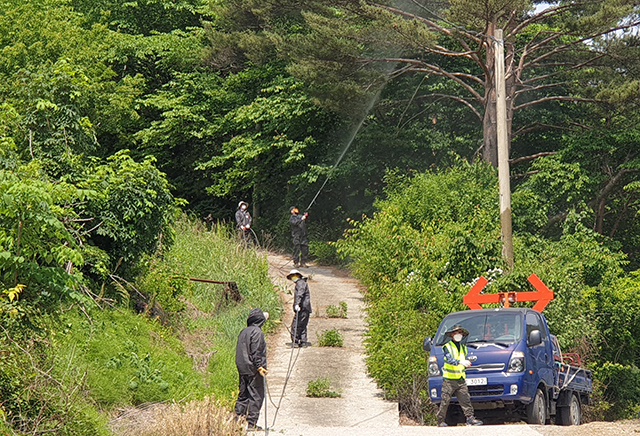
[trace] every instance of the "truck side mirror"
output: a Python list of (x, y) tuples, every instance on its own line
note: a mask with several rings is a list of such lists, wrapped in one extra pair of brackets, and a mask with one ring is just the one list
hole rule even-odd
[(430, 352), (432, 344), (432, 338), (428, 336), (424, 339), (422, 347), (425, 352)]
[(528, 344), (528, 346), (536, 346), (542, 343), (541, 331), (537, 330), (533, 330), (529, 335)]

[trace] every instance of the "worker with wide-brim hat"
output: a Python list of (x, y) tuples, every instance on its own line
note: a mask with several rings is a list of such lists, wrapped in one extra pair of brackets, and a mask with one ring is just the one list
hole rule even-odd
[(248, 210), (248, 203), (244, 201), (240, 201), (238, 204), (238, 208), (235, 214), (235, 218), (237, 226), (238, 234), (241, 242), (245, 248), (249, 246), (253, 243), (251, 236), (251, 232), (252, 218)]
[(295, 284), (293, 308), (294, 310), (294, 318), (291, 327), (292, 346), (297, 347), (306, 347), (312, 345), (307, 340), (307, 328), (310, 315), (312, 311), (309, 288), (306, 277), (304, 277), (300, 271), (293, 268), (287, 276), (287, 279), (292, 280)]
[(442, 346), (444, 357), (444, 364), (442, 368), (442, 375), (443, 379), (440, 408), (437, 414), (438, 427), (447, 427), (445, 420), (448, 407), (452, 397), (456, 397), (466, 417), (466, 425), (483, 425), (482, 421), (475, 419), (474, 412), (466, 382), (466, 368), (470, 367), (471, 363), (467, 358), (467, 348), (463, 341), (469, 335), (469, 331), (459, 324), (455, 324), (445, 332), (445, 336), (452, 339)]
[(455, 333), (459, 331), (463, 336), (463, 338), (465, 338), (469, 335), (469, 331), (461, 326), (460, 324), (456, 324), (451, 327), (445, 332), (445, 336), (447, 336), (452, 337)]

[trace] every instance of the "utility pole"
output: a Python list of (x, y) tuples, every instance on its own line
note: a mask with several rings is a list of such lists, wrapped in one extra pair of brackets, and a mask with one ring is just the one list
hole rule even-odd
[(494, 42), (495, 64), (496, 103), (498, 159), (499, 193), (500, 197), (500, 212), (501, 234), (503, 244), (502, 251), (502, 256), (509, 269), (513, 269), (514, 263), (512, 233), (511, 202), (509, 158), (509, 149), (506, 114), (506, 88), (505, 73), (503, 29), (496, 29)]

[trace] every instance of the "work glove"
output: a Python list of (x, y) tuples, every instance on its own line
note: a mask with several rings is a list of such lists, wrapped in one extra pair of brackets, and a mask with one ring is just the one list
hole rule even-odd
[(471, 366), (471, 362), (468, 360), (464, 359), (459, 362), (466, 368), (469, 368)]
[(259, 374), (264, 377), (268, 374), (268, 371), (262, 366), (258, 368), (258, 370)]
[(246, 229), (250, 229), (250, 225), (248, 225), (247, 224)]
[(298, 312), (300, 311), (300, 307), (299, 305), (295, 305), (294, 308), (295, 311)]

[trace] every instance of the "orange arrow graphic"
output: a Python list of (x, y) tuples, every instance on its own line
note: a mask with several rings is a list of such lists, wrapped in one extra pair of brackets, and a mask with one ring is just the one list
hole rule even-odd
[(545, 308), (550, 301), (554, 299), (554, 294), (541, 280), (536, 274), (532, 274), (528, 277), (528, 281), (533, 285), (537, 292), (532, 292), (516, 293), (517, 301), (537, 301), (537, 302), (532, 309), (541, 312)]
[(554, 293), (542, 282), (536, 274), (532, 274), (528, 277), (528, 281), (533, 285), (536, 290), (535, 292), (514, 292), (490, 294), (480, 294), (489, 281), (485, 277), (481, 276), (463, 298), (463, 303), (473, 310), (482, 308), (481, 304), (498, 303), (503, 303), (505, 307), (509, 307), (510, 303), (526, 301), (537, 301), (532, 309), (541, 312), (554, 297)]

